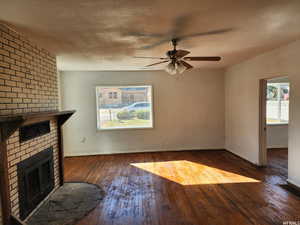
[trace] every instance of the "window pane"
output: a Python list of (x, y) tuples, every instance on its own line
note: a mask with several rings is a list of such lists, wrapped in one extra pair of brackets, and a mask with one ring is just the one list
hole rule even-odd
[(267, 100), (277, 100), (278, 96), (277, 98), (278, 94), (278, 90), (277, 86), (275, 86), (271, 84), (269, 85), (268, 83), (267, 90)]
[(283, 122), (288, 123), (289, 119), (289, 101), (281, 101), (281, 110), (280, 121)]
[(287, 84), (279, 86), (281, 87), (281, 99), (284, 100), (289, 100), (289, 85), (285, 85)]
[(267, 88), (267, 119), (267, 124), (278, 123), (288, 123), (289, 119), (289, 83), (268, 83)]
[(112, 87), (97, 87), (96, 89), (98, 98), (97, 99), (97, 103), (98, 107), (97, 112), (98, 123), (97, 125), (98, 129), (113, 129), (136, 128), (149, 128), (153, 127), (152, 110), (152, 86), (126, 86), (118, 87), (120, 86)]

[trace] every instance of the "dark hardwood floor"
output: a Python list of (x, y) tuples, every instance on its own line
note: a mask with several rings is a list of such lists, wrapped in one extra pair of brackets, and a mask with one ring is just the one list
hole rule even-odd
[(97, 184), (107, 193), (100, 205), (86, 217), (77, 223), (77, 225), (216, 225), (231, 225), (251, 224), (262, 225), (266, 224), (273, 225), (282, 225), (284, 221), (292, 221), (299, 220), (300, 204), (300, 197), (283, 188), (287, 174), (287, 151), (269, 151), (269, 167), (260, 169), (225, 151), (195, 151), (130, 154), (66, 158), (65, 163), (65, 173), (67, 181), (84, 181)]
[(267, 183), (274, 184), (286, 184), (286, 180), (288, 176), (288, 149), (268, 149), (268, 153), (267, 157), (268, 161), (268, 168), (266, 168), (266, 175), (265, 180)]

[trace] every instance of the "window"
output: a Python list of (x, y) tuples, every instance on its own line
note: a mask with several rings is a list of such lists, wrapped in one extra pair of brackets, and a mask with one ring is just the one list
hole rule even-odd
[(117, 99), (117, 92), (114, 92), (114, 99)]
[(268, 83), (267, 88), (267, 124), (287, 124), (289, 120), (289, 91), (290, 93), (289, 83)]
[(97, 105), (97, 128), (101, 130), (121, 129), (140, 128), (153, 128), (152, 97), (152, 86), (100, 86), (96, 87)]

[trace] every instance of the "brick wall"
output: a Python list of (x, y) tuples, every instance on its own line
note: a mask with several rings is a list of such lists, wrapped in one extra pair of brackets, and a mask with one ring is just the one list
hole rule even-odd
[[(58, 86), (57, 79), (56, 58), (47, 51), (30, 42), (27, 38), (15, 31), (0, 23), (0, 115), (7, 115), (30, 112), (52, 111), (58, 109)], [(57, 126), (56, 121), (51, 121), (51, 133), (21, 144), (19, 143), (18, 130), (8, 139), (9, 178), (12, 213), (19, 217), (19, 208), (18, 189), (16, 165), (19, 162), (51, 146), (54, 148), (55, 184), (57, 187), (59, 178), (58, 159)], [(0, 215), (0, 225), (2, 224)]]
[(26, 38), (12, 30), (8, 28), (4, 25), (0, 23), (0, 115), (4, 115), (27, 112), (33, 112), (57, 110), (58, 108), (58, 92), (57, 79), (56, 58), (44, 49), (40, 48), (33, 44)]
[(17, 168), (17, 164), (22, 161), (52, 146), (54, 153), (54, 167), (55, 187), (59, 187), (59, 165), (58, 150), (57, 127), (57, 120), (51, 120), (50, 123), (51, 132), (50, 133), (34, 139), (25, 142), (19, 143), (19, 133), (18, 129), (7, 141), (8, 159), (9, 164), (8, 166), (10, 191), (11, 205), (13, 215), (19, 217), (19, 202), (18, 187)]

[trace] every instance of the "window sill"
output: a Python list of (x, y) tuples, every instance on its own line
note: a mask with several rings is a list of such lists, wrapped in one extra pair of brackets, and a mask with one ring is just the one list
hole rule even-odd
[(270, 123), (266, 125), (269, 126), (282, 126), (280, 125), (284, 126), (289, 125), (289, 123)]
[(104, 128), (97, 128), (97, 131), (111, 131), (126, 130), (137, 130), (148, 129), (152, 129), (154, 128), (153, 124), (151, 127), (120, 127)]

